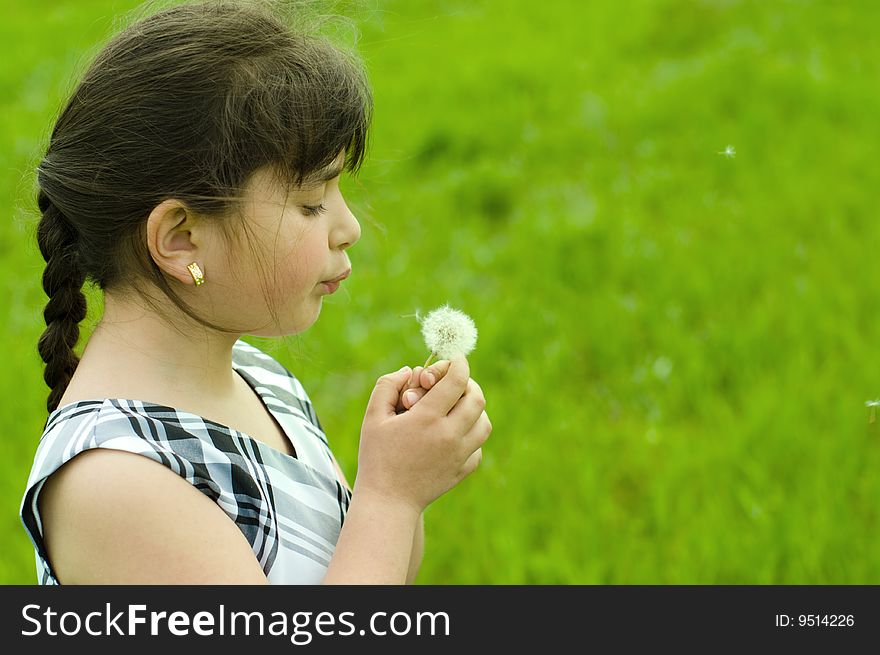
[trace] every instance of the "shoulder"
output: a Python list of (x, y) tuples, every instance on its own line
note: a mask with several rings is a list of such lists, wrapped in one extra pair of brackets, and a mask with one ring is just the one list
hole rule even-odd
[(28, 491), (38, 492), (40, 482), (80, 454), (92, 450), (124, 451), (145, 457), (164, 465), (191, 483), (200, 481), (200, 471), (192, 467), (204, 462), (204, 458), (220, 456), (207, 425), (198, 416), (179, 412), (175, 408), (161, 405), (149, 405), (137, 400), (107, 398), (102, 400), (81, 401), (75, 405), (66, 407), (49, 418), (37, 449), (27, 487)]
[(185, 480), (157, 462), (135, 453), (96, 447), (79, 453), (47, 478), (39, 500), (47, 551), (57, 578), (63, 584), (222, 584), (265, 582), (265, 576), (242, 532), (217, 504)]

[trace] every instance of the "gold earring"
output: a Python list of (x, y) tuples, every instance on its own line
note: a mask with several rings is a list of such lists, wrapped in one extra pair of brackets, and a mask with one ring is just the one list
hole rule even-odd
[(204, 276), (196, 261), (187, 266), (194, 280), (196, 286), (199, 286), (204, 283)]

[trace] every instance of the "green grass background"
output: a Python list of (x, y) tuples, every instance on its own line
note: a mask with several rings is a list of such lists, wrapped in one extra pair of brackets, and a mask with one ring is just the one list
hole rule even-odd
[[(471, 373), (484, 389), (494, 427), (481, 468), (426, 511), (426, 551), (418, 583), (879, 584), (880, 421), (871, 424), (865, 401), (880, 396), (880, 373), (873, 356), (880, 339), (877, 219), (880, 43), (875, 37), (880, 5), (874, 2), (765, 1), (543, 2), (391, 0), (364, 4), (355, 13), (377, 103), (370, 159), (358, 179), (342, 183), (363, 228), (362, 241), (350, 251), (355, 274), (306, 334), (283, 341), (246, 337), (284, 362), (307, 387), (349, 481), (356, 476), (358, 431), (375, 377), (427, 356), (413, 314), (447, 302), (473, 316), (480, 332)], [(0, 255), (5, 363), (0, 374), (0, 483), (2, 487), (0, 583), (34, 583), (33, 549), (17, 517), (21, 496), (44, 420), (47, 390), (35, 345), (43, 329), (42, 259), (34, 241), (33, 170), (71, 77), (108, 34), (114, 17), (137, 4), (118, 0), (10, 3), (0, 24), (4, 55), (0, 64)], [(100, 298), (92, 294), (79, 351), (100, 314)], [(736, 158), (719, 154), (729, 143)]]

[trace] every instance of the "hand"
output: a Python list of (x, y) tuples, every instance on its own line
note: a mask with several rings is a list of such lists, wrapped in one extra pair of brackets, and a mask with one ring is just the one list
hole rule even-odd
[(435, 384), (444, 377), (450, 366), (450, 360), (440, 360), (426, 368), (419, 366), (415, 367), (408, 383), (402, 391), (395, 412), (399, 414), (412, 408), (427, 392)]
[(368, 403), (362, 427), (358, 461), (358, 472), (352, 494), (372, 496), (414, 512), (416, 516), (428, 505), (474, 471), (483, 459), (481, 447), (493, 429), (484, 408), (486, 404), (481, 388), (469, 375), (469, 365), (464, 357), (439, 366), (444, 378), (433, 384), (426, 375), (425, 382), (431, 386), (417, 406), (398, 414), (395, 407), (405, 389), (412, 381), (411, 371), (406, 368), (379, 378)]

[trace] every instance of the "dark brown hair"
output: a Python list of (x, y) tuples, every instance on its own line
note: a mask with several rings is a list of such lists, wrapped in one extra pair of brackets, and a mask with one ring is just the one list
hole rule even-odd
[(357, 57), (320, 34), (293, 28), (275, 3), (217, 1), (175, 6), (141, 19), (120, 32), (101, 50), (60, 112), (45, 153), (37, 169), (39, 220), (36, 237), (46, 264), (42, 284), (48, 299), (44, 312), (46, 326), (37, 346), (45, 365), (44, 379), (51, 390), (46, 404), (49, 413), (55, 410), (78, 364), (79, 323), (86, 317), (85, 281), (90, 278), (101, 290), (131, 289), (162, 316), (144, 288), (156, 287), (195, 322), (214, 330), (245, 333), (254, 328), (224, 328), (199, 317), (172, 288), (165, 274), (151, 258), (146, 241), (146, 220), (153, 208), (167, 198), (177, 198), (193, 211), (218, 222), (226, 242), (238, 244), (247, 221), (231, 221), (248, 180), (257, 169), (269, 165), (287, 184), (304, 184), (345, 150), (345, 170), (356, 174), (365, 156), (372, 106), (371, 92)]

